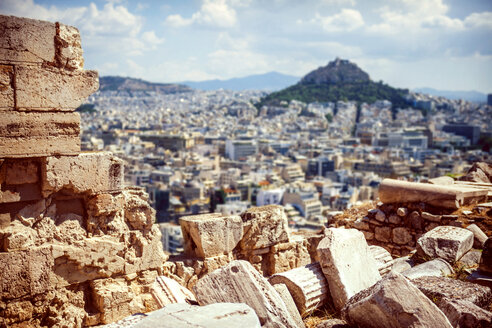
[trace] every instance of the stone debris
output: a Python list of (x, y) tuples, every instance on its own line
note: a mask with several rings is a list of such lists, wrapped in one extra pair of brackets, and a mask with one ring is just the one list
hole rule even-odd
[(468, 282), (445, 277), (422, 277), (412, 280), (412, 283), (430, 299), (437, 298), (447, 298), (455, 300), (462, 300), (470, 302), (480, 307), (488, 306), (492, 298), (491, 288)]
[(226, 216), (219, 214), (204, 214), (206, 215), (187, 216), (181, 217), (179, 220), (183, 234), (184, 242), (184, 249), (186, 254), (203, 258), (218, 256), (230, 253), (237, 245), (243, 236), (243, 223), (241, 217), (236, 215)]
[(226, 303), (216, 303), (204, 306), (195, 306), (187, 304), (171, 304), (159, 310), (147, 314), (147, 316), (134, 324), (133, 328), (174, 328), (178, 327), (183, 328), (216, 328), (247, 327), (258, 328), (262, 327), (253, 309), (246, 304)]
[(393, 264), (393, 259), (391, 255), (387, 250), (382, 247), (373, 245), (374, 246), (369, 246), (369, 249), (372, 255), (376, 262), (378, 270), (381, 276), (383, 276), (389, 272), (391, 271)]
[(476, 267), (479, 265), (482, 254), (482, 251), (474, 249), (472, 249), (462, 256), (458, 262), (459, 264), (464, 265), (467, 267)]
[(352, 328), (346, 321), (339, 319), (329, 319), (327, 320), (322, 322), (317, 325), (316, 328)]
[(379, 197), (382, 202), (386, 204), (397, 203), (414, 203), (422, 202), (433, 205), (437, 207), (456, 209), (462, 206), (481, 202), (486, 200), (487, 196), (487, 190), (474, 188), (466, 188), (454, 185), (436, 185), (430, 184), (409, 182), (390, 179), (384, 179), (381, 183), (379, 189)]
[(258, 249), (267, 247), (284, 242), (289, 242), (289, 235), (287, 217), (282, 206), (274, 205), (268, 205), (260, 208), (256, 207), (250, 208), (240, 215), (244, 224), (244, 234), (240, 244), (241, 249)]
[(394, 259), (393, 264), (391, 270), (396, 272), (401, 273), (414, 267), (417, 264), (409, 257), (411, 256), (406, 256)]
[(195, 297), (192, 292), (187, 289), (174, 280), (170, 278), (163, 276), (158, 276), (153, 284), (151, 293), (157, 303), (159, 307), (163, 307), (169, 304), (178, 303), (186, 303), (189, 301), (196, 301)]
[(328, 283), (318, 262), (317, 262), (285, 272), (276, 274), (270, 277), (269, 281), (272, 285), (285, 284), (293, 298), (300, 314), (303, 315), (307, 314), (324, 305), (329, 296), (329, 290)]
[(344, 306), (348, 299), (360, 291), (373, 285), (381, 279), (376, 263), (371, 253), (362, 233), (354, 229), (342, 229), (330, 228), (325, 230), (326, 237), (319, 243), (317, 250), (322, 270), (328, 282), (331, 295), (336, 308), (340, 309)]
[(388, 327), (452, 327), (447, 318), (437, 306), (428, 298), (399, 273), (391, 272), (373, 286), (362, 291), (352, 297), (342, 310), (342, 314), (345, 320), (350, 324), (355, 326), (381, 328)]
[(453, 327), (464, 328), (486, 328), (492, 326), (492, 312), (483, 309), (470, 302), (461, 300), (455, 300), (447, 298), (443, 298), (438, 302), (438, 306), (445, 315), (446, 315)]
[(474, 236), (474, 240), (473, 247), (479, 249), (483, 249), (485, 242), (488, 238), (486, 234), (475, 224), (472, 224), (468, 226), (467, 225), (466, 229), (472, 232)]
[(297, 327), (305, 327), (304, 322), (303, 324), (302, 318), (299, 312), (292, 296), (289, 290), (285, 284), (280, 283), (278, 284), (273, 284), (273, 286), (277, 292), (284, 302), (292, 318), (295, 322)]
[(481, 183), (492, 183), (492, 164), (483, 162), (476, 162), (472, 166), (465, 175), (459, 178), (459, 180), (464, 181), (476, 182)]
[(421, 257), (437, 258), (441, 258), (451, 263), (453, 263), (460, 259), (463, 255), (471, 249), (473, 245), (474, 236), (472, 232), (462, 228), (450, 226), (439, 226), (424, 234), (417, 242), (417, 252)]
[(452, 275), (454, 271), (452, 267), (449, 263), (442, 259), (438, 258), (415, 266), (409, 269), (402, 272), (402, 275), (409, 279), (415, 279), (420, 277), (429, 276), (438, 276), (436, 277)]
[(481, 258), (479, 267), (480, 271), (481, 272), (485, 274), (492, 275), (492, 237), (490, 237), (485, 241)]
[(200, 305), (205, 305), (222, 302), (245, 303), (254, 309), (260, 321), (262, 327), (296, 327), (296, 323), (292, 318), (283, 301), (274, 288), (269, 284), (267, 280), (258, 273), (249, 262), (236, 260), (221, 268), (205, 276), (199, 280), (193, 288), (196, 297)]

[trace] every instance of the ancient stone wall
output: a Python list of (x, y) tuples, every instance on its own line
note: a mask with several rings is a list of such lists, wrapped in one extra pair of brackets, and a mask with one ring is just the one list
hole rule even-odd
[(158, 228), (153, 225), (155, 214), (142, 190), (123, 188), (123, 162), (107, 152), (80, 153), (80, 115), (74, 111), (85, 98), (98, 89), (98, 72), (84, 70), (80, 36), (76, 28), (60, 24), (0, 15), (0, 320), (0, 327), (67, 327), (88, 326), (111, 322), (137, 312), (146, 312), (158, 308), (149, 291), (167, 258), (163, 252)]

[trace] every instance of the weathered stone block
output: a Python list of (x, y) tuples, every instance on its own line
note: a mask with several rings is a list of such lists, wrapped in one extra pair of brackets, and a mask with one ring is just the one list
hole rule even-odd
[(40, 188), (38, 184), (23, 184), (21, 185), (5, 185), (1, 187), (5, 190), (0, 191), (0, 203), (9, 203), (25, 201), (29, 201), (38, 200), (42, 198)]
[(481, 307), (489, 306), (492, 295), (491, 288), (472, 283), (445, 277), (425, 276), (416, 279), (412, 279), (411, 282), (430, 299), (435, 298), (448, 298), (456, 300), (462, 300), (470, 302)]
[(91, 94), (97, 90), (99, 86), (97, 71), (68, 71), (61, 69), (50, 67), (42, 67), (44, 68), (19, 66), (15, 72), (15, 87), (16, 107), (19, 111), (24, 109), (47, 110), (51, 111), (58, 110), (75, 110)]
[(240, 217), (235, 215), (227, 216), (220, 214), (205, 214), (203, 215), (187, 216), (179, 218), (184, 240), (184, 248), (186, 253), (192, 256), (202, 257), (200, 258), (212, 257), (226, 254), (232, 251), (241, 239), (243, 235), (243, 223)]
[(53, 62), (55, 55), (55, 47), (54, 40), (56, 33), (55, 24), (49, 22), (17, 17), (0, 15), (0, 63), (30, 62), (34, 63)]
[(472, 248), (474, 236), (472, 232), (461, 228), (450, 226), (439, 226), (423, 235), (417, 242), (417, 251), (420, 256), (426, 256), (430, 258), (441, 258), (451, 263), (453, 263), (460, 259), (464, 254)]
[(397, 244), (400, 245), (404, 245), (410, 242), (413, 238), (408, 229), (404, 227), (397, 227), (392, 230), (392, 241)]
[(341, 229), (332, 228), (324, 230), (326, 237), (319, 244), (317, 250), (323, 272), (328, 282), (333, 301), (337, 309), (341, 309), (350, 298), (361, 290), (371, 286), (381, 279), (376, 263), (371, 253), (362, 233), (354, 229)]
[(274, 205), (267, 205), (269, 206), (255, 207), (251, 208), (240, 215), (244, 223), (244, 234), (242, 239), (240, 242), (241, 249), (245, 250), (262, 248), (272, 246), (279, 243), (288, 242), (289, 238), (288, 224), (286, 215), (282, 206)]
[(492, 237), (490, 237), (485, 241), (481, 258), (479, 267), (480, 271), (487, 274), (492, 275)]
[(55, 60), (59, 66), (69, 70), (82, 69), (84, 64), (83, 53), (81, 45), (81, 40), (79, 32), (77, 28), (58, 23), (57, 24), (57, 34), (55, 42), (57, 49)]
[(218, 303), (205, 306), (194, 306), (187, 304), (172, 304), (151, 313), (145, 318), (133, 325), (134, 328), (151, 328), (155, 327), (170, 328), (180, 327), (181, 328), (218, 328), (241, 327), (261, 328), (260, 322), (253, 309), (249, 306), (245, 304), (223, 303)]
[(392, 231), (391, 227), (376, 227), (375, 230), (375, 239), (382, 242), (390, 242), (391, 240), (391, 235)]
[(164, 276), (160, 276), (156, 278), (152, 288), (151, 292), (159, 307), (163, 307), (169, 304), (178, 303), (187, 303), (187, 300), (195, 300), (195, 296), (189, 290), (182, 286), (176, 281), (170, 278)]
[(289, 290), (285, 284), (280, 283), (278, 284), (274, 284), (273, 286), (279, 295), (282, 299), (288, 310), (291, 316), (295, 322), (297, 327), (303, 328), (305, 326), (302, 320), (302, 318), (299, 312), (291, 294)]
[(267, 274), (270, 275), (277, 273), (284, 272), (311, 263), (311, 257), (308, 248), (307, 240), (294, 236), (291, 242), (278, 244), (271, 247), (271, 251), (267, 256), (267, 262), (268, 266), (267, 270)]
[(75, 154), (80, 152), (80, 115), (77, 113), (52, 113), (0, 111), (0, 157), (24, 157), (47, 156), (54, 154)]
[(300, 314), (303, 315), (312, 311), (319, 307), (323, 306), (328, 297), (329, 290), (328, 283), (318, 262), (316, 262), (311, 264), (281, 273), (276, 274), (270, 277), (269, 281), (272, 285), (285, 284), (289, 290)]
[(0, 273), (0, 295), (2, 300), (9, 300), (19, 298), (23, 296), (33, 295), (46, 292), (53, 289), (50, 279), (50, 273), (54, 264), (54, 260), (49, 248), (37, 248), (26, 251), (21, 251), (0, 253), (0, 266), (2, 270)]
[(38, 160), (34, 159), (29, 159), (25, 160), (7, 160), (1, 165), (1, 169), (5, 169), (5, 183), (9, 185), (15, 185), (33, 183), (37, 183), (39, 178), (39, 164)]
[(92, 193), (121, 191), (124, 179), (123, 164), (122, 160), (115, 157), (109, 152), (99, 152), (95, 153), (82, 153), (77, 156), (60, 156), (46, 157), (41, 165), (42, 171), (42, 191), (45, 196), (58, 191), (64, 188), (72, 190), (78, 193)]
[(0, 110), (5, 109), (10, 109), (14, 108), (14, 86), (13, 88), (14, 82), (14, 75), (13, 66), (5, 65), (0, 65)]
[(472, 224), (468, 226), (467, 225), (466, 229), (472, 232), (474, 236), (474, 240), (473, 247), (475, 248), (482, 249), (488, 237), (487, 236), (476, 224)]
[(392, 270), (391, 269), (393, 264), (393, 259), (390, 253), (385, 248), (378, 246), (372, 245), (374, 246), (369, 246), (369, 249), (373, 257), (376, 262), (378, 270), (381, 276), (385, 275), (387, 273)]
[(290, 315), (284, 303), (274, 288), (252, 266), (249, 262), (243, 261), (233, 261), (226, 266), (211, 273), (200, 279), (193, 288), (197, 299), (200, 305), (206, 305), (214, 303), (228, 302), (235, 303), (245, 303), (254, 309), (261, 323), (262, 327), (296, 327), (295, 322)]
[(454, 273), (454, 271), (452, 267), (449, 263), (442, 259), (438, 258), (427, 262), (422, 263), (402, 272), (403, 275), (409, 279), (415, 279), (420, 277), (429, 276), (445, 276), (450, 275)]
[(446, 315), (453, 327), (466, 328), (484, 328), (492, 326), (492, 313), (481, 308), (470, 302), (461, 300), (456, 300), (447, 298), (443, 298), (438, 302), (438, 306), (445, 315)]
[(401, 275), (395, 272), (391, 272), (375, 285), (369, 288), (364, 290), (352, 297), (342, 311), (343, 316), (351, 325), (370, 328), (401, 327), (452, 327), (445, 315), (439, 309), (436, 305), (406, 279)]

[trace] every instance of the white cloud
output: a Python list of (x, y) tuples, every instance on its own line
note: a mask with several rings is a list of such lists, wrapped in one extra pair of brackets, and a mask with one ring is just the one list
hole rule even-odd
[(352, 9), (348, 9), (344, 8), (346, 9), (342, 9), (340, 13), (330, 16), (324, 17), (317, 14), (312, 22), (320, 25), (325, 31), (330, 32), (349, 32), (359, 28), (364, 25), (364, 21), (362, 16), (360, 12), (356, 10)]
[(173, 27), (184, 27), (192, 24), (196, 24), (205, 26), (226, 28), (236, 26), (237, 20), (236, 11), (232, 8), (226, 0), (204, 0), (200, 10), (192, 14), (191, 18), (185, 18), (180, 15), (170, 15), (166, 18), (165, 23)]
[(465, 18), (464, 22), (467, 27), (475, 28), (479, 28), (484, 27), (482, 28), (492, 29), (492, 12), (484, 12), (482, 13), (473, 13)]
[(356, 5), (356, 1), (354, 0), (322, 0), (321, 3), (325, 5), (334, 6), (354, 6)]
[(151, 31), (147, 31), (142, 33), (142, 40), (143, 40), (153, 48), (154, 48), (158, 45), (163, 43), (165, 39), (157, 37), (154, 31), (152, 29)]

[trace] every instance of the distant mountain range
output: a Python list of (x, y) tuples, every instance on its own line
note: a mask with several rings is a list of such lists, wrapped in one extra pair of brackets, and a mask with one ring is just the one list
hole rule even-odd
[(154, 91), (166, 94), (171, 94), (185, 92), (189, 92), (193, 90), (190, 87), (183, 85), (167, 83), (155, 83), (146, 81), (139, 79), (127, 77), (113, 76), (104, 76), (99, 78), (100, 88), (101, 91)]
[(283, 102), (288, 102), (292, 100), (298, 100), (306, 103), (315, 102), (323, 102), (352, 101), (372, 103), (378, 100), (387, 100), (391, 101), (394, 107), (403, 107), (407, 105), (404, 97), (408, 92), (408, 90), (394, 88), (381, 82), (375, 82), (371, 80), (368, 74), (359, 68), (356, 64), (349, 61), (337, 58), (327, 65), (314, 70), (306, 75), (297, 83), (277, 92), (274, 92), (261, 99), (256, 105), (258, 109), (265, 105), (281, 106)]
[(487, 95), (483, 93), (475, 91), (454, 91), (438, 90), (431, 88), (427, 88), (417, 88), (412, 91), (416, 92), (435, 96), (439, 96), (444, 97), (448, 99), (462, 99), (473, 102), (487, 102)]
[(274, 91), (282, 89), (299, 81), (299, 77), (284, 74), (276, 72), (269, 72), (269, 73), (253, 75), (239, 78), (235, 78), (223, 80), (216, 79), (196, 82), (190, 81), (179, 82), (179, 84), (183, 84), (195, 89), (206, 90), (211, 90), (224, 89), (236, 91), (249, 90), (253, 90)]

